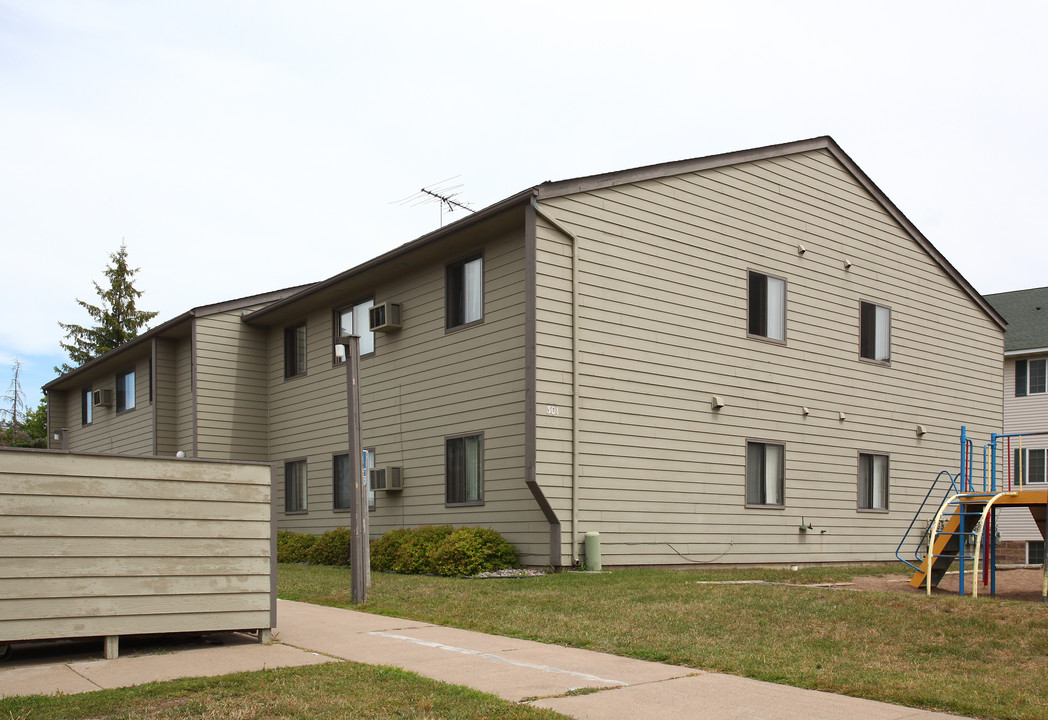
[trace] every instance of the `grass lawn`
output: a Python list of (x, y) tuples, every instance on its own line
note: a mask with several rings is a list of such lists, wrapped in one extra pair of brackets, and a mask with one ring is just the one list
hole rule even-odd
[[(701, 585), (695, 581), (754, 579), (798, 583), (845, 581), (858, 574), (900, 572), (901, 565), (858, 568), (814, 568), (800, 571), (711, 569), (690, 571), (631, 570), (600, 574), (565, 573), (537, 578), (498, 580), (465, 580), (375, 573), (365, 611), (712, 670), (781, 683), (972, 716), (1041, 720), (1048, 716), (1048, 610), (1042, 604), (970, 598), (755, 585)], [(280, 598), (349, 607), (349, 571), (341, 568), (281, 564), (277, 578)]]
[(149, 684), (144, 686), (65, 696), (35, 696), (0, 699), (0, 720), (37, 720), (80, 719), (103, 720), (154, 718), (159, 720), (180, 718), (262, 720), (281, 718), (338, 719), (360, 720), (378, 718), (481, 720), (564, 720), (564, 715), (519, 705), (461, 687), (447, 685), (394, 669), (347, 663), (334, 663), (326, 665), (235, 674), (214, 678), (201, 678)]

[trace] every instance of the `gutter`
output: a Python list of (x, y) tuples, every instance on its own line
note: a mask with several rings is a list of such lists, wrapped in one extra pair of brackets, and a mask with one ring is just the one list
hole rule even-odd
[(250, 324), (260, 322), (268, 316), (347, 280), (458, 232), (462, 231), (520, 205), (525, 205), (534, 192), (534, 188), (528, 188), (456, 222), (429, 233), (343, 272), (316, 283), (297, 293), (244, 316), (243, 321)]

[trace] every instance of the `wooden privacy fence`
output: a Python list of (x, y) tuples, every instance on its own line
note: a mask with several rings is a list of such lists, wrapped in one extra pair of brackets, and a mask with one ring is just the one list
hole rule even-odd
[(81, 637), (105, 637), (107, 657), (116, 657), (119, 635), (180, 632), (251, 631), (267, 642), (276, 621), (276, 538), (270, 465), (166, 458), (76, 454), (0, 448), (0, 645), (18, 641)]

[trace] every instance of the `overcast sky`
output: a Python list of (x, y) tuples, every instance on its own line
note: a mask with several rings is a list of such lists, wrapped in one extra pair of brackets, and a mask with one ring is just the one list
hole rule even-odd
[(59, 322), (89, 323), (74, 299), (97, 301), (91, 282), (100, 280), (109, 255), (126, 241), (145, 309), (160, 311), (157, 324), (193, 307), (325, 278), (438, 227), (437, 205), (403, 206), (394, 202), (449, 177), (461, 200), (478, 209), (537, 183), (829, 134), (982, 294), (1048, 285), (1048, 253), (1042, 211), (1048, 194), (1046, 4), (1031, 2), (659, 2), (368, 2), (177, 0), (0, 0), (0, 230), (3, 258), (0, 286), (0, 392), (7, 390), (13, 358), (21, 358), (29, 403), (63, 360)]

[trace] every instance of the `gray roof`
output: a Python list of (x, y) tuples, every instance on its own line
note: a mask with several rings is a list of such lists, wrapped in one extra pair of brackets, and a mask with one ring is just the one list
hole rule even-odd
[(1003, 316), (1008, 323), (1005, 335), (1005, 352), (1014, 352), (1048, 348), (1048, 287), (1037, 288), (984, 295), (985, 299)]

